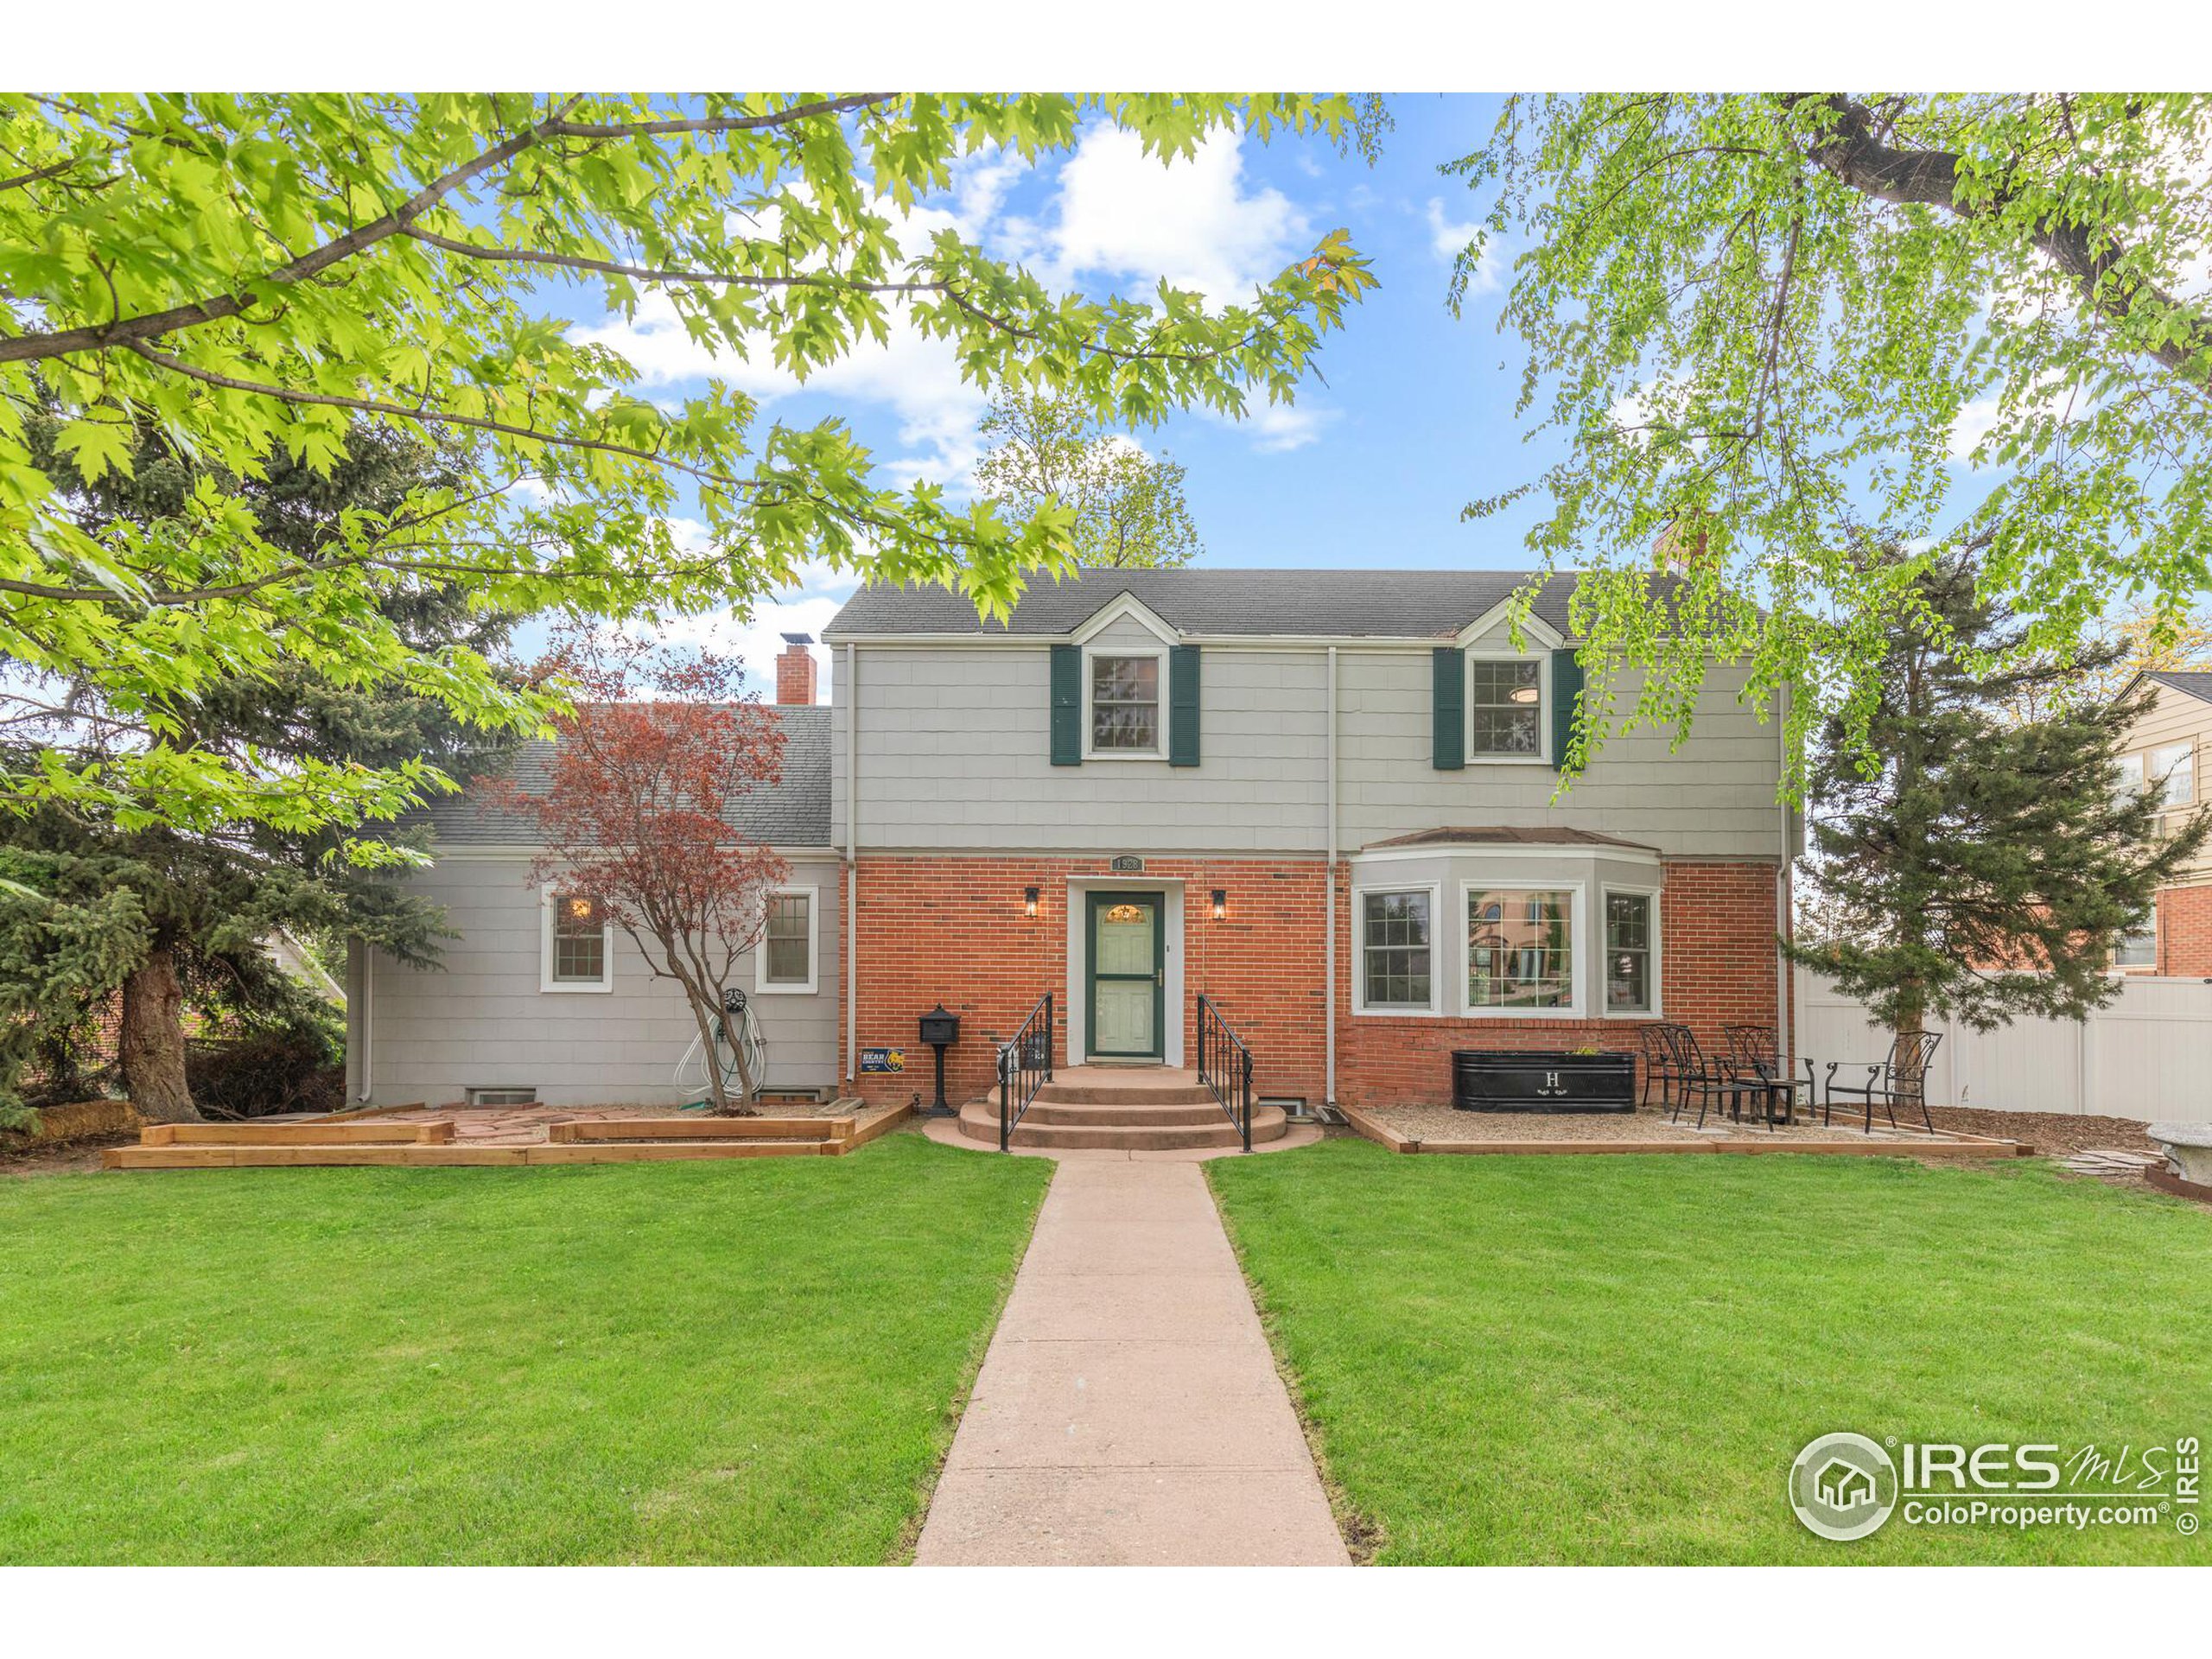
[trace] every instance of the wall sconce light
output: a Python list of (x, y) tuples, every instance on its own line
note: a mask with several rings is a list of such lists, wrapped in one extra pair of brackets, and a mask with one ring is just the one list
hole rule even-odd
[(1034, 885), (1024, 888), (1024, 901), (1026, 916), (1033, 919), (1039, 912), (1039, 888)]
[(1224, 919), (1226, 912), (1226, 889), (1215, 887), (1211, 893), (1212, 919), (1218, 921)]

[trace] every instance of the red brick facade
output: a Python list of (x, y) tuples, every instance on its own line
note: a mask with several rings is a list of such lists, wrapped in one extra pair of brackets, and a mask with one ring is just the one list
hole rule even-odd
[[(893, 1098), (925, 1088), (930, 1051), (916, 1044), (917, 1018), (939, 1001), (963, 1018), (959, 1044), (947, 1053), (947, 1096), (957, 1101), (982, 1092), (992, 1084), (995, 1045), (1007, 1040), (1046, 991), (1066, 1001), (1070, 877), (1109, 877), (1108, 856), (861, 857), (858, 886), (860, 1043), (906, 1047), (909, 1071), (903, 1076), (864, 1076), (855, 1082), (866, 1098)], [(1324, 1001), (1317, 952), (1323, 929), (1323, 862), (1150, 858), (1129, 887), (1182, 885), (1183, 1028), (1188, 1047), (1198, 994), (1211, 995), (1255, 1052), (1256, 1092), (1322, 1098)], [(1213, 920), (1208, 896), (1217, 887), (1227, 893), (1225, 918)], [(1055, 1062), (1065, 1065), (1067, 1025), (1060, 1008)], [(1039, 889), (1038, 915), (1025, 914), (1024, 890)]]
[(2180, 977), (2212, 977), (2212, 885), (2194, 885), (2162, 888), (2157, 898), (2155, 969), (2134, 969)]
[[(1709, 1052), (1726, 1052), (1723, 1027), (1734, 1023), (1774, 1025), (1777, 981), (1776, 961), (1776, 869), (1770, 864), (1669, 862), (1664, 868), (1661, 907), (1660, 1019), (1688, 1025)], [(1338, 1099), (1347, 1103), (1378, 1106), (1438, 1102), (1449, 1096), (1450, 1051), (1459, 1048), (1596, 1048), (1634, 1053), (1643, 1020), (1633, 1018), (1528, 1019), (1381, 1015), (1353, 1013), (1349, 866), (1340, 871)]]
[[(991, 1085), (995, 1051), (1048, 989), (1065, 1002), (1071, 876), (1108, 877), (1105, 856), (862, 856), (858, 885), (860, 1044), (905, 1047), (908, 1071), (854, 1080), (868, 1099), (900, 1098), (929, 1087), (930, 1051), (916, 1043), (917, 1018), (938, 1001), (962, 1017), (961, 1041), (948, 1053), (947, 1092), (957, 1103)], [(1255, 1053), (1256, 1093), (1320, 1101), (1325, 1097), (1323, 868), (1321, 861), (1147, 858), (1142, 880), (1183, 889), (1184, 1033), (1188, 1049), (1199, 993), (1211, 995)], [(1662, 1017), (1690, 1025), (1709, 1050), (1723, 1051), (1725, 1024), (1776, 1022), (1777, 869), (1770, 864), (1671, 862), (1664, 867), (1660, 969)], [(1338, 865), (1338, 1097), (1352, 1104), (1441, 1101), (1449, 1096), (1449, 1052), (1455, 1047), (1637, 1047), (1637, 1020), (1497, 1020), (1353, 1014), (1350, 863)], [(1213, 919), (1208, 896), (1215, 887), (1226, 891), (1225, 917)], [(1067, 1022), (1061, 1008), (1055, 1062), (1066, 1064)], [(1449, 974), (1457, 950), (1446, 943), (1434, 966)], [(1024, 889), (1039, 889), (1038, 915), (1025, 914)]]

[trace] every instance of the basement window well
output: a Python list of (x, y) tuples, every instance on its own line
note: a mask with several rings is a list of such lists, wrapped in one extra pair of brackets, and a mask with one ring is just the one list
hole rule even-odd
[(533, 1086), (471, 1086), (465, 1089), (465, 1103), (470, 1107), (513, 1107), (537, 1104), (537, 1090)]

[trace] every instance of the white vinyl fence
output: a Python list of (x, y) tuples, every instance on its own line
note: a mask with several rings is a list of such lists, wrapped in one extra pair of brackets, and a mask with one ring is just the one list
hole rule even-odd
[[(1936, 1019), (1929, 1028), (1944, 1033), (1927, 1085), (1930, 1102), (1999, 1110), (2102, 1115), (2147, 1120), (2212, 1120), (2212, 983), (2201, 979), (2130, 976), (2116, 999), (2083, 1021), (2026, 1020), (1984, 1033)], [(1796, 1046), (1801, 1065), (1810, 1057), (1823, 1080), (1829, 1060), (1872, 1062), (1886, 1056), (1891, 1035), (1870, 1024), (1862, 1007), (1808, 969), (1797, 969)], [(1838, 1081), (1865, 1077), (1847, 1065), (1838, 1072)]]

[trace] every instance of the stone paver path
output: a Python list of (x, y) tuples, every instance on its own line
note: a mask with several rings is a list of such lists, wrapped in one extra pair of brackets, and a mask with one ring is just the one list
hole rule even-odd
[(1348, 1559), (1307, 1447), (1200, 1170), (1194, 1161), (1073, 1154), (1063, 1158), (947, 1462), (916, 1550), (919, 1564), (1343, 1565)]

